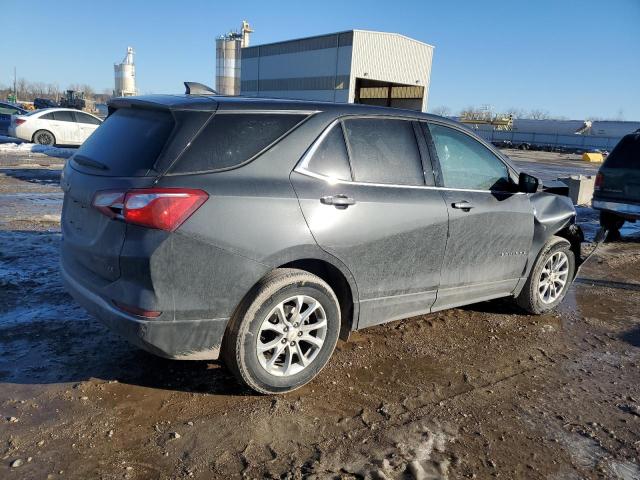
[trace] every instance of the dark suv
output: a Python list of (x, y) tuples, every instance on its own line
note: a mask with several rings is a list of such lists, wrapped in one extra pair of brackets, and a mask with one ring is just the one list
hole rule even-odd
[(625, 221), (636, 222), (640, 217), (640, 131), (624, 136), (612, 151), (600, 168), (596, 178), (595, 188), (592, 202), (593, 208), (600, 211), (600, 222), (603, 227), (612, 232), (617, 232), (623, 225)]
[(346, 339), (351, 331), (393, 320), (500, 297), (513, 297), (524, 309), (537, 314), (554, 308), (563, 298), (573, 278), (579, 258), (580, 234), (571, 200), (564, 196), (546, 192), (534, 177), (516, 171), (499, 152), (461, 125), (443, 118), (414, 112), (367, 106), (194, 95), (116, 98), (104, 123), (66, 164), (61, 182), (65, 193), (63, 212), (62, 275), (68, 289), (81, 304), (135, 344), (155, 354), (176, 359), (216, 359), (220, 355), (243, 383), (262, 393), (291, 391), (312, 379), (328, 361), (339, 337)]

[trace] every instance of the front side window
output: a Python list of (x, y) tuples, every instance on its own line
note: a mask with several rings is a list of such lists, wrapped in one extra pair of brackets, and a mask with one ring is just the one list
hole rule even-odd
[(202, 171), (212, 171), (235, 167), (249, 160), (269, 146), (303, 120), (307, 116), (303, 114), (250, 114), (238, 113), (228, 114), (218, 113), (213, 118), (195, 139), (189, 148), (172, 169), (170, 173), (192, 173)]
[(425, 185), (422, 163), (413, 126), (411, 121), (382, 118), (360, 118), (344, 120), (344, 124), (348, 142), (351, 152), (351, 159), (354, 177), (354, 181), (374, 183), (409, 185)]
[(506, 190), (510, 186), (508, 169), (505, 164), (496, 157), (492, 152), (479, 142), (471, 137), (455, 129), (434, 124), (429, 124), (429, 128), (437, 153), (445, 187), (454, 188), (480, 190)]
[(336, 124), (322, 141), (314, 153), (308, 165), (309, 170), (328, 177), (339, 180), (351, 180), (351, 175), (348, 156), (341, 124)]

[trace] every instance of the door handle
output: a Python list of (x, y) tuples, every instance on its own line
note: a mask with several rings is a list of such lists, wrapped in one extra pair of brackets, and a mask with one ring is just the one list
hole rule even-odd
[(339, 209), (346, 209), (348, 206), (356, 204), (355, 199), (342, 194), (331, 196), (324, 196), (320, 198), (320, 203), (327, 205), (332, 205)]
[(467, 201), (464, 201), (460, 202), (456, 202), (452, 204), (452, 207), (456, 209), (460, 209), (466, 212), (473, 208), (473, 205)]

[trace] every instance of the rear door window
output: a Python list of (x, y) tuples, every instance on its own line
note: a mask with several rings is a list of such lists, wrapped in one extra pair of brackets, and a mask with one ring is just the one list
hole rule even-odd
[(76, 122), (74, 117), (73, 112), (67, 111), (54, 111), (53, 114), (54, 119), (58, 121), (72, 122)]
[(341, 125), (337, 123), (330, 131), (321, 142), (311, 158), (307, 167), (311, 171), (338, 180), (351, 180), (351, 175), (348, 154)]
[[(91, 173), (112, 176), (144, 176), (152, 169), (161, 151), (172, 131), (174, 124), (173, 116), (168, 111), (149, 110), (130, 108), (122, 108), (109, 115), (99, 128), (85, 141), (76, 154), (106, 166), (106, 170), (91, 169)], [(74, 161), (74, 168), (87, 169)]]
[(624, 136), (611, 152), (602, 167), (616, 169), (640, 169), (640, 133)]
[(222, 170), (235, 167), (251, 159), (264, 150), (306, 118), (305, 114), (273, 114), (217, 113), (203, 129), (177, 163), (171, 168), (170, 173), (189, 173)]
[(425, 185), (422, 163), (412, 121), (381, 118), (359, 118), (345, 120), (344, 124), (351, 155), (351, 163), (355, 181), (373, 183), (408, 185)]
[(85, 113), (79, 112), (74, 112), (75, 117), (77, 122), (79, 123), (95, 125), (100, 125), (101, 122), (96, 118), (92, 116)]

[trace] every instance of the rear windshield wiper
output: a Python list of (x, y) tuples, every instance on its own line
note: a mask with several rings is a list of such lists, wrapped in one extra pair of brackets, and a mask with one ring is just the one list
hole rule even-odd
[(102, 170), (109, 170), (108, 166), (100, 162), (91, 159), (85, 156), (81, 155), (75, 155), (73, 158), (74, 161), (79, 164), (85, 166)]

